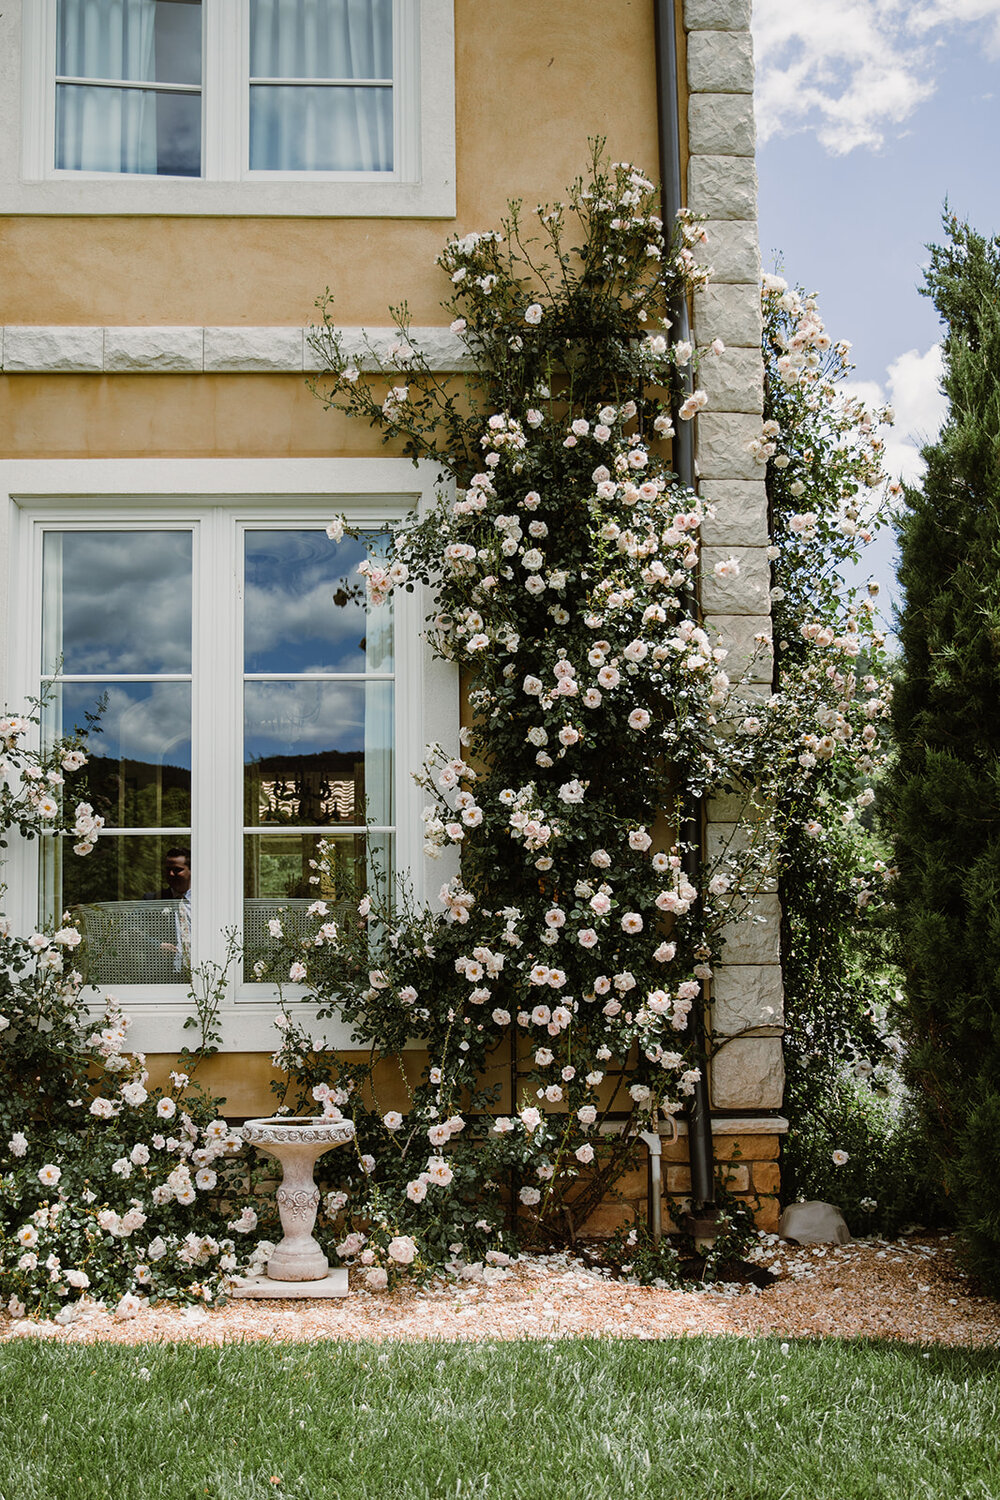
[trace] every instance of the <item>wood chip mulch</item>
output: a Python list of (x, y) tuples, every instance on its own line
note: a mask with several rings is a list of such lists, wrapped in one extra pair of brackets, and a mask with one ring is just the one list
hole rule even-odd
[(727, 1282), (690, 1292), (643, 1286), (610, 1278), (568, 1254), (522, 1257), (508, 1268), (474, 1267), (420, 1289), (406, 1284), (392, 1292), (371, 1293), (358, 1282), (345, 1300), (232, 1301), (219, 1308), (147, 1307), (125, 1320), (97, 1308), (86, 1309), (72, 1322), (17, 1320), (0, 1314), (0, 1340), (31, 1336), (59, 1342), (191, 1342), (214, 1345), (233, 1341), (511, 1339), (590, 1335), (656, 1339), (697, 1335), (879, 1337), (915, 1342), (1000, 1348), (1000, 1303), (976, 1292), (958, 1266), (954, 1243), (949, 1237), (919, 1234), (895, 1241), (863, 1240), (840, 1246), (797, 1247), (764, 1235), (750, 1259), (778, 1275), (767, 1288)]

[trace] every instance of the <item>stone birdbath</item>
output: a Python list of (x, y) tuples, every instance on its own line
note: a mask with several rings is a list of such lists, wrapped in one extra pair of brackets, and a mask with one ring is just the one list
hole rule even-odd
[(266, 1275), (238, 1278), (232, 1296), (262, 1298), (347, 1296), (347, 1269), (330, 1270), (328, 1260), (312, 1233), (321, 1196), (313, 1178), (316, 1160), (327, 1151), (352, 1139), (355, 1131), (351, 1121), (333, 1121), (321, 1116), (280, 1116), (247, 1120), (242, 1129), (243, 1140), (276, 1159), (282, 1167), (282, 1179), (276, 1194), (284, 1236), (268, 1262)]

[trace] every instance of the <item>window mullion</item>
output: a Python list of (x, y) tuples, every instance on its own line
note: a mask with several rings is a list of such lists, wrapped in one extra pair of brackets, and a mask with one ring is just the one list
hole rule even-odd
[(197, 525), (194, 570), (193, 670), (192, 901), (196, 959), (221, 961), (225, 930), (236, 925), (239, 916), (236, 858), (239, 832), (233, 806), (234, 739), (238, 731), (233, 602), (225, 581), (233, 576), (232, 524), (224, 512), (208, 511)]
[(248, 60), (248, 0), (207, 0), (205, 7), (205, 24), (203, 60), (204, 103), (203, 110), (204, 145), (203, 150), (203, 177), (210, 181), (238, 181), (244, 175), (244, 101)]

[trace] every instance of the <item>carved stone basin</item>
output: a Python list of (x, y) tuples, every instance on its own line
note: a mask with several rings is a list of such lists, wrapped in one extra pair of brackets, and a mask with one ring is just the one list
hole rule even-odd
[(325, 1152), (352, 1139), (355, 1130), (351, 1121), (335, 1122), (320, 1116), (278, 1116), (248, 1120), (242, 1128), (242, 1136), (247, 1143), (274, 1157), (282, 1167), (282, 1180), (276, 1195), (284, 1236), (268, 1262), (267, 1276), (270, 1280), (284, 1282), (319, 1282), (328, 1276), (329, 1262), (313, 1235), (320, 1195), (313, 1176), (316, 1161)]

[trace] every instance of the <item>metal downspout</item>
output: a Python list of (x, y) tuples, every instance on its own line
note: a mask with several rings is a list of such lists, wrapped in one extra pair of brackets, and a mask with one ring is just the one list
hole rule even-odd
[[(658, 129), (664, 229), (670, 235), (678, 210), (684, 206), (680, 145), (678, 67), (674, 0), (654, 0), (655, 41), (657, 73)], [(703, 1009), (692, 1012), (696, 1060), (702, 1074), (687, 1112), (693, 1215), (696, 1220), (711, 1219), (715, 1205), (715, 1179)], [(700, 889), (703, 837), (700, 800), (690, 799), (685, 809), (680, 837), (690, 846), (685, 857), (685, 871), (691, 883)], [(674, 414), (673, 466), (682, 485), (695, 488), (694, 423), (678, 421)], [(691, 339), (687, 300), (683, 296), (670, 310), (675, 341)], [(695, 1228), (696, 1238), (711, 1238), (704, 1221)], [(691, 389), (691, 366), (682, 373), (687, 392)]]

